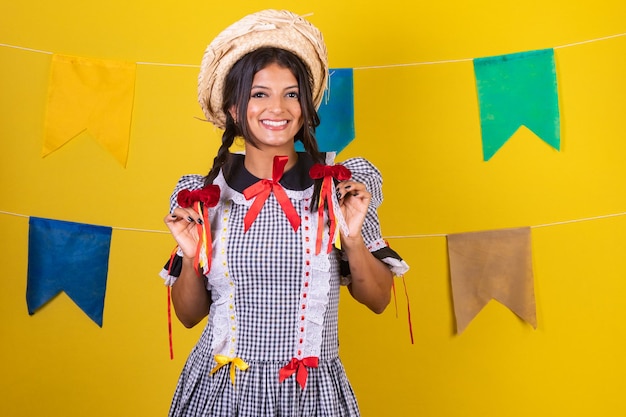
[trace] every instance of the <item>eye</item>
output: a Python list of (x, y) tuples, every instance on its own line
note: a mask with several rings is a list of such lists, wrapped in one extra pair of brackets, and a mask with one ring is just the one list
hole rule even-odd
[(295, 99), (299, 98), (299, 92), (297, 91), (292, 91), (290, 92), (289, 92), (285, 95), (289, 98), (293, 98)]
[(263, 92), (258, 91), (256, 92), (252, 92), (251, 94), (251, 98), (261, 98), (266, 97), (266, 94)]

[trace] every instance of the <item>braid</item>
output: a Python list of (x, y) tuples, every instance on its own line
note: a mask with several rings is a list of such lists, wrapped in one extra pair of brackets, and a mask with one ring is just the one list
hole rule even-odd
[[(300, 139), (305, 149), (305, 150), (313, 159), (315, 163), (325, 164), (325, 157), (319, 150), (314, 134), (314, 129), (304, 129), (303, 127)], [(310, 207), (313, 212), (317, 211), (319, 208), (319, 200), (323, 178), (314, 180), (314, 187), (311, 199), (312, 199)]]
[[(237, 135), (235, 124), (229, 114), (227, 116), (226, 128), (222, 136), (222, 143), (213, 162), (213, 166), (204, 179), (205, 186), (213, 183), (215, 179), (228, 160), (230, 156), (229, 150), (233, 143)], [(224, 173), (225, 177), (228, 174)]]

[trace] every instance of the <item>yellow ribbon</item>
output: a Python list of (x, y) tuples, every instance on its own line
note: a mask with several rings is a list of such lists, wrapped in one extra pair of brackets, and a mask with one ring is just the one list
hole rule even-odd
[(212, 375), (218, 371), (222, 367), (226, 365), (231, 364), (230, 369), (230, 375), (231, 383), (235, 386), (235, 371), (237, 367), (240, 371), (244, 371), (248, 369), (249, 365), (239, 357), (233, 358), (223, 355), (217, 355), (213, 356), (216, 362), (217, 362), (217, 366), (212, 369), (210, 374)]

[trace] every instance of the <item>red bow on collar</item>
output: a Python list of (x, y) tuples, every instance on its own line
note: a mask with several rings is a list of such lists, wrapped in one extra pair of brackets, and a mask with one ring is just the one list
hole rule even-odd
[(318, 357), (307, 357), (302, 359), (293, 358), (287, 365), (280, 369), (279, 374), (279, 382), (283, 382), (287, 378), (297, 372), (296, 376), (296, 380), (303, 390), (305, 388), (306, 382), (308, 376), (308, 372), (307, 367), (317, 368), (319, 363)]
[(282, 208), (295, 232), (299, 228), (301, 221), (300, 217), (291, 203), (283, 187), (278, 183), (281, 178), (288, 160), (288, 156), (275, 156), (273, 162), (273, 172), (272, 179), (263, 179), (245, 189), (243, 193), (247, 200), (256, 197), (253, 203), (244, 218), (244, 232), (248, 231), (263, 207), (271, 192), (273, 192), (276, 199)]
[(314, 164), (309, 173), (312, 179), (318, 179), (323, 178), (322, 186), (320, 192), (320, 196), (318, 212), (318, 224), (316, 244), (316, 256), (321, 250), (322, 238), (324, 227), (323, 219), (324, 209), (324, 203), (328, 207), (330, 228), (329, 234), (330, 234), (327, 250), (327, 254), (331, 252), (333, 243), (332, 241), (335, 234), (336, 226), (336, 221), (332, 199), (333, 187), (333, 178), (343, 182), (351, 178), (351, 173), (349, 169), (341, 165), (335, 165), (331, 166), (319, 164)]

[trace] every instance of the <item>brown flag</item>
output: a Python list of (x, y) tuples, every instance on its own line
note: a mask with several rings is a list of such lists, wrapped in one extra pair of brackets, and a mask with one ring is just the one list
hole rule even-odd
[(472, 320), (492, 298), (497, 300), (535, 328), (537, 327), (532, 264), (530, 228), (519, 228), (467, 233), (453, 234), (447, 236), (448, 250), (454, 306), (458, 334), (462, 333)]

